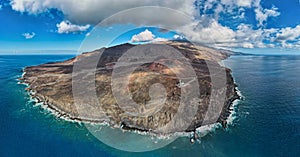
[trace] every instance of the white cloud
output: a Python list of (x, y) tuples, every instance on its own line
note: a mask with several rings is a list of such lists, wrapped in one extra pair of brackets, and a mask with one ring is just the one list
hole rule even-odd
[(266, 21), (267, 23), (268, 18), (271, 17), (276, 17), (280, 15), (280, 12), (278, 12), (278, 8), (274, 7), (273, 7), (270, 9), (263, 9), (260, 5), (259, 7), (255, 9), (256, 19), (258, 22), (258, 26), (263, 26)]
[(155, 36), (152, 32), (147, 29), (146, 30), (140, 33), (133, 36), (132, 37), (130, 42), (135, 42), (133, 43), (138, 42), (161, 42), (168, 41), (168, 39), (159, 37), (155, 38)]
[[(174, 29), (179, 33), (183, 34), (187, 39), (196, 42), (206, 43), (213, 46), (224, 47), (244, 47), (248, 48), (261, 47), (273, 47), (279, 45), (286, 47), (291, 47), (294, 45), (300, 45), (295, 43), (300, 40), (300, 25), (293, 28), (288, 27), (280, 29), (267, 29), (264, 27), (269, 19), (280, 15), (279, 9), (274, 6), (271, 8), (264, 8), (261, 4), (261, 0), (173, 0), (169, 1), (165, 0), (128, 0), (124, 1), (116, 0), (84, 0), (74, 3), (74, 0), (11, 0), (11, 4), (13, 9), (20, 12), (27, 12), (31, 14), (36, 14), (48, 11), (53, 8), (59, 10), (64, 14), (65, 20), (58, 24), (58, 33), (84, 32), (91, 26), (87, 24), (97, 24), (102, 20), (120, 11), (142, 6), (159, 6), (171, 8), (186, 13), (191, 16), (195, 17), (194, 21), (188, 21), (189, 25)], [(111, 21), (107, 24), (116, 23), (132, 23), (140, 25), (156, 25), (161, 27), (175, 25), (183, 20), (178, 16), (174, 15), (174, 11), (166, 12), (162, 12), (158, 9), (151, 12), (144, 11), (134, 12), (118, 16), (118, 21)], [(219, 14), (224, 13), (232, 17), (234, 22), (244, 18), (247, 10), (250, 9), (255, 15), (258, 28), (254, 29), (252, 25), (241, 24), (236, 28), (227, 27), (219, 23)], [(145, 31), (132, 37), (131, 42), (150, 41), (163, 41), (168, 39), (161, 38), (157, 38), (148, 30)], [(208, 16), (202, 19), (204, 15), (197, 15), (199, 5), (195, 7), (195, 1), (201, 3), (204, 14), (213, 10), (213, 16)], [(265, 41), (270, 41), (271, 43), (267, 45)], [(34, 34), (28, 33), (29, 37)], [(182, 23), (188, 23), (186, 21)]]
[(31, 33), (24, 33), (21, 35), (25, 37), (25, 39), (30, 39), (34, 38), (36, 34), (33, 32)]
[[(41, 13), (47, 11), (52, 8), (57, 9), (63, 12), (67, 20), (71, 21), (72, 23), (79, 24), (97, 24), (102, 20), (120, 11), (136, 7), (147, 6), (159, 6), (171, 8), (180, 11), (184, 12), (187, 14), (192, 15), (196, 12), (194, 4), (194, 0), (174, 0), (170, 1), (164, 0), (128, 0), (124, 1), (116, 0), (83, 0), (74, 2), (73, 0), (11, 0), (12, 9), (21, 12), (27, 12), (31, 14), (36, 14)], [(132, 17), (131, 21), (134, 21), (134, 17)], [(136, 21), (139, 22), (145, 22), (143, 21)], [(126, 19), (129, 21), (131, 19)]]
[[(222, 4), (227, 12), (231, 12), (235, 9), (238, 8), (236, 9), (243, 8), (250, 8), (254, 6), (255, 6), (255, 4), (257, 0), (221, 0), (220, 3), (220, 4)], [(218, 1), (213, 0), (214, 3), (219, 3)]]
[(256, 20), (257, 20), (257, 25), (260, 27), (265, 25), (267, 21), (270, 17), (276, 17), (280, 15), (280, 12), (279, 12), (277, 7), (273, 6), (271, 9), (263, 8), (261, 4), (261, 0), (222, 0), (218, 1), (214, 0), (208, 0), (204, 2), (203, 1), (204, 9), (205, 14), (207, 10), (211, 9), (214, 11), (215, 17), (217, 20), (218, 18), (220, 13), (225, 13), (230, 15), (234, 19), (238, 19), (236, 18), (243, 19), (245, 16), (245, 9), (250, 8), (254, 11)]
[(221, 0), (221, 4), (222, 4), (229, 6), (233, 6), (244, 7), (251, 7), (252, 4), (254, 0)]
[(252, 0), (236, 0), (236, 4), (239, 6), (243, 7), (247, 7), (250, 8), (252, 4)]
[(215, 3), (215, 0), (206, 0), (208, 1), (204, 1), (204, 9), (203, 7), (204, 11), (204, 12), (210, 9), (212, 9)]
[(165, 38), (161, 38), (159, 37), (154, 39), (150, 42), (160, 42), (169, 41), (169, 40)]
[[(300, 38), (300, 25), (299, 25), (294, 28), (289, 27), (280, 29), (276, 34), (276, 37), (274, 39), (275, 42), (279, 42), (280, 43), (282, 47), (290, 48), (295, 47), (299, 48)], [(293, 42), (293, 44), (292, 44), (288, 42)]]
[(69, 34), (67, 33), (78, 32), (83, 32), (90, 28), (90, 25), (81, 26), (77, 25), (75, 25), (71, 23), (68, 21), (62, 21), (62, 22), (56, 25), (58, 29), (58, 31), (57, 32), (61, 34), (64, 33)]
[(211, 20), (211, 21), (203, 23), (201, 23), (195, 22), (188, 26), (182, 28), (181, 32), (180, 33), (182, 34), (188, 39), (195, 42), (205, 43), (209, 44), (224, 43), (234, 42), (235, 38), (235, 32), (231, 29), (228, 27), (223, 26), (220, 24), (215, 20)]
[(236, 32), (236, 37), (235, 37), (238, 42), (236, 46), (236, 47), (253, 48), (255, 47), (262, 48), (270, 46), (266, 44), (262, 41), (269, 41), (271, 40), (271, 36), (275, 34), (278, 30), (276, 29), (260, 29), (254, 30), (251, 25), (244, 24), (240, 24), (238, 27), (238, 29)]
[(275, 40), (280, 42), (285, 41), (292, 41), (298, 39), (296, 38), (300, 38), (300, 25), (299, 25), (294, 28), (289, 27), (285, 28), (283, 28), (276, 34), (276, 38)]
[(203, 23), (195, 23), (189, 28), (185, 28), (181, 33), (185, 35), (187, 38), (189, 40), (200, 43), (215, 47), (224, 48), (240, 47), (247, 48), (255, 48), (274, 47), (274, 43), (266, 44), (265, 41), (270, 41), (271, 43), (273, 37), (281, 30), (277, 29), (264, 29), (262, 28), (254, 30), (252, 26), (247, 24), (240, 24), (237, 28), (237, 30), (234, 30), (228, 27), (222, 25), (215, 20), (211, 20), (207, 24), (203, 25)]
[(155, 36), (152, 32), (147, 29), (146, 30), (140, 33), (135, 35), (131, 38), (131, 42), (146, 42), (154, 40)]
[(238, 11), (238, 15), (237, 15), (232, 18), (237, 18), (244, 19), (245, 17), (245, 9), (244, 8), (240, 8)]
[[(280, 13), (274, 5), (271, 9), (263, 8), (261, 4), (261, 0), (222, 0), (218, 1), (214, 0), (208, 0), (206, 1), (200, 1), (203, 9), (204, 15), (200, 16), (200, 20), (196, 21), (189, 26), (182, 29), (180, 33), (184, 34), (187, 38), (189, 40), (202, 43), (207, 44), (211, 46), (222, 47), (242, 47), (246, 48), (263, 47), (273, 47), (277, 44), (271, 42), (275, 40), (274, 37), (278, 33), (279, 29), (267, 29), (264, 27), (267, 23), (268, 20), (272, 17), (276, 17), (280, 15)], [(218, 19), (220, 13), (224, 13), (231, 16), (233, 22), (241, 22), (238, 20), (244, 20), (247, 9), (253, 10), (257, 23), (258, 28), (254, 29), (252, 25), (248, 25), (241, 23), (238, 27), (234, 28), (227, 27), (219, 23)], [(210, 16), (213, 12), (214, 17)]]

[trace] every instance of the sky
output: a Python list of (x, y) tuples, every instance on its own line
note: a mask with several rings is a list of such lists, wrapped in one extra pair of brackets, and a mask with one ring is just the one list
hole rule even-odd
[[(90, 0), (0, 0), (0, 52), (12, 53), (30, 51), (76, 51), (85, 47), (85, 50), (90, 50), (106, 46), (120, 44), (125, 42), (134, 43), (139, 43), (182, 39), (184, 38), (193, 42), (203, 43), (213, 47), (252, 52), (256, 52), (260, 49), (263, 50), (278, 49), (280, 53), (284, 53), (284, 50), (298, 52), (300, 48), (300, 0), (294, 0), (188, 0), (126, 0), (122, 1), (116, 0), (100, 0), (98, 1)], [(133, 8), (143, 6), (156, 6), (173, 9), (175, 10), (172, 12), (156, 10), (151, 11), (140, 9), (131, 12), (124, 18), (99, 27), (99, 24), (118, 12)], [(160, 28), (168, 28), (175, 21), (181, 21), (180, 17), (174, 13), (174, 11), (180, 12), (191, 20), (183, 25), (174, 26), (172, 30), (167, 31)], [(94, 41), (83, 46), (82, 42), (85, 41)], [(98, 31), (101, 37), (93, 38)], [(122, 36), (117, 37), (115, 36), (122, 31)], [(147, 16), (151, 15), (151, 19)]]

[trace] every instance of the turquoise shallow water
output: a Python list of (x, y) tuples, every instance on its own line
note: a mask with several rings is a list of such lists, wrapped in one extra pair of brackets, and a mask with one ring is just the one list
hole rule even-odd
[(120, 151), (105, 145), (90, 134), (84, 126), (58, 119), (40, 107), (31, 102), (27, 94), (24, 90), (25, 86), (18, 84), (16, 79), (22, 75), (22, 68), (26, 66), (39, 64), (52, 61), (64, 60), (73, 56), (69, 55), (47, 55), (39, 56), (35, 55), (13, 56), (3, 56), (0, 56), (0, 82), (1, 86), (0, 91), (0, 122), (1, 126), (0, 131), (0, 156), (225, 156), (223, 157), (231, 156), (298, 156), (300, 150), (300, 56), (234, 56), (225, 61), (225, 64), (233, 70), (233, 74), (241, 92), (245, 98), (237, 107), (237, 118), (228, 130), (218, 129), (209, 133), (208, 135), (202, 138), (200, 144), (191, 145), (186, 137), (179, 138), (168, 146), (151, 152), (141, 153), (132, 153)]

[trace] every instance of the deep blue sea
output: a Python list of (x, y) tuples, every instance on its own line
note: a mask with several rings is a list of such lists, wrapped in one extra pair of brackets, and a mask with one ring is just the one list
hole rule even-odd
[(1, 55), (0, 61), (0, 157), (27, 156), (70, 156), (74, 157), (79, 156), (160, 156), (195, 156), (199, 157), (203, 156), (238, 157), (258, 157), (271, 156), (294, 157), (299, 156), (300, 152), (300, 56), (278, 56), (264, 55), (233, 56), (225, 61), (225, 65), (231, 68), (236, 82), (244, 98), (236, 108), (236, 118), (231, 126), (227, 130), (219, 129), (211, 132), (201, 139), (201, 143), (191, 145), (187, 137), (179, 138), (168, 146), (151, 152), (141, 153), (132, 153), (120, 151), (105, 145), (97, 139), (82, 125), (62, 120), (57, 118), (31, 101), (28, 95), (25, 91), (25, 86), (17, 83), (17, 78), (21, 77), (24, 66), (36, 65), (47, 62), (63, 60), (73, 57), (70, 55)]

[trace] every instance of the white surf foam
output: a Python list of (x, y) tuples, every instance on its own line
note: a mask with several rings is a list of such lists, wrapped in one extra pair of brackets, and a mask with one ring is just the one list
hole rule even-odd
[[(70, 117), (62, 115), (59, 111), (59, 110), (49, 108), (49, 106), (43, 102), (38, 102), (38, 99), (31, 97), (36, 93), (32, 91), (29, 91), (28, 94), (30, 97), (29, 101), (31, 102), (35, 102), (35, 107), (40, 107), (45, 110), (48, 111), (48, 114), (52, 114), (55, 118), (62, 119), (69, 122), (76, 123), (81, 124), (79, 125), (85, 124), (94, 125), (109, 126), (109, 123), (105, 122), (101, 123), (90, 122), (86, 121), (82, 121), (70, 119)], [(191, 132), (178, 132), (173, 134), (163, 135), (159, 135), (149, 132), (140, 131), (136, 130), (127, 130), (125, 131), (131, 132), (137, 134), (148, 136), (154, 136), (158, 139), (169, 139), (172, 137), (191, 137), (193, 133)], [(222, 126), (219, 122), (214, 124), (202, 126), (196, 129), (196, 133), (198, 134), (200, 138), (205, 136), (210, 133), (215, 131), (220, 128), (222, 128)], [(232, 126), (234, 121), (237, 117), (236, 118), (237, 107), (240, 101), (240, 99), (236, 99), (238, 100), (233, 101), (230, 108), (231, 112), (229, 116), (226, 121), (229, 126)], [(239, 91), (237, 87), (236, 88), (237, 94), (242, 98), (243, 98), (243, 94)], [(27, 87), (28, 85), (29, 84), (21, 83), (26, 85)]]
[(227, 119), (227, 124), (229, 125), (233, 125), (234, 123), (234, 121), (237, 117), (237, 108), (241, 100), (242, 98), (243, 100), (243, 96), (241, 92), (238, 88), (237, 86), (236, 89), (235, 87), (237, 93), (240, 98), (241, 99), (235, 99), (237, 100), (233, 101), (232, 105), (230, 107), (231, 113)]

